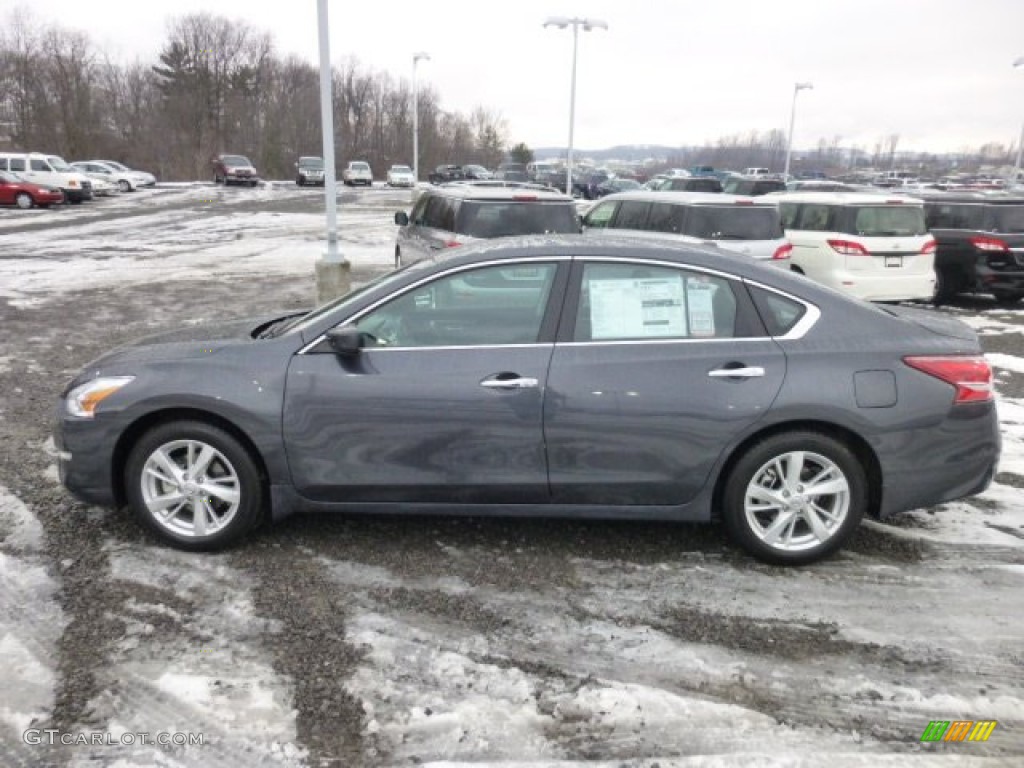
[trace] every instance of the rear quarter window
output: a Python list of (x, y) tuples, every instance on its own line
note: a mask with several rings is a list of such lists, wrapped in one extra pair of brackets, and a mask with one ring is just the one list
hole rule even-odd
[(619, 206), (619, 210), (613, 224), (614, 229), (622, 229), (645, 230), (649, 204), (645, 202), (631, 201), (622, 201)]
[(991, 206), (994, 222), (994, 231), (1004, 233), (1024, 233), (1024, 206), (1020, 205), (999, 205), (995, 206)]
[(464, 201), (460, 207), (458, 233), (473, 237), (488, 238), (536, 234), (563, 234), (580, 232), (574, 203), (562, 203), (503, 201)]
[(985, 208), (981, 205), (936, 203), (937, 204), (925, 204), (926, 224), (929, 229), (950, 229), (981, 230), (984, 225)]
[(789, 298), (756, 286), (750, 286), (750, 292), (758, 312), (769, 334), (774, 337), (783, 336), (794, 328), (807, 311), (806, 306), (799, 302)]
[(927, 231), (923, 207), (915, 205), (890, 204), (886, 205), (856, 206), (851, 209), (852, 230), (849, 234), (866, 237), (903, 237), (924, 235)]

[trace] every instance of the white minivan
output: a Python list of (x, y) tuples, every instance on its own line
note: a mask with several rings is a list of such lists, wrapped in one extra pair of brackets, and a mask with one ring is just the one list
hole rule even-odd
[(828, 286), (866, 300), (876, 301), (929, 300), (934, 297), (935, 281), (934, 262), (935, 240), (927, 230), (922, 200), (902, 195), (836, 192), (795, 192), (769, 195), (768, 199), (778, 204), (786, 236), (793, 247), (789, 263), (792, 269)]
[(93, 199), (93, 186), (89, 177), (71, 167), (60, 156), (37, 153), (0, 153), (0, 170), (13, 173), (26, 181), (37, 184), (58, 187), (62, 190), (67, 201), (75, 203)]

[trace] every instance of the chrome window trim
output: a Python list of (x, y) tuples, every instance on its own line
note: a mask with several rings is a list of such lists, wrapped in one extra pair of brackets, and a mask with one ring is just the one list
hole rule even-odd
[(744, 278), (743, 282), (747, 284), (773, 293), (803, 305), (807, 310), (804, 315), (787, 333), (781, 336), (775, 336), (769, 337), (777, 340), (785, 340), (785, 341), (802, 339), (818, 321), (821, 316), (821, 310), (817, 305), (787, 292), (764, 284), (754, 280)]
[[(526, 257), (520, 259), (497, 259), (452, 267), (443, 271), (429, 275), (407, 286), (400, 291), (391, 293), (346, 319), (343, 324), (347, 325), (357, 321), (380, 306), (407, 293), (415, 290), (424, 284), (457, 273), (482, 267), (501, 265), (512, 265), (534, 262), (546, 263), (572, 261), (573, 257), (569, 255), (560, 256)], [(323, 333), (301, 348), (297, 354), (303, 355), (326, 339), (326, 333)], [(544, 343), (522, 345), (488, 345), (474, 347), (476, 348), (527, 346), (540, 346)], [(440, 349), (444, 347), (390, 347), (387, 349)], [(446, 347), (449, 348), (462, 349), (475, 348), (467, 346)], [(381, 347), (373, 347), (374, 350), (384, 349)]]

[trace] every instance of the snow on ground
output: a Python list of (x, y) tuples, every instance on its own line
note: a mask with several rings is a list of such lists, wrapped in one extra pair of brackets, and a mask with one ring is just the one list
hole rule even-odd
[(297, 765), (304, 762), (305, 749), (297, 745), (291, 683), (274, 672), (270, 657), (260, 646), (260, 636), (280, 630), (273, 623), (256, 616), (243, 574), (226, 564), (226, 556), (208, 555), (199, 558), (164, 548), (131, 549), (110, 545), (111, 585), (128, 588), (135, 597), (127, 601), (119, 618), (126, 626), (102, 672), (101, 693), (89, 706), (93, 717), (107, 724), (104, 729), (118, 737), (123, 733), (203, 733), (205, 745), (177, 748), (146, 746), (87, 747), (76, 751), (71, 766), (95, 765), (97, 758), (120, 759), (123, 765), (148, 765), (172, 758), (171, 764), (217, 766)]
[(57, 645), (65, 624), (63, 613), (57, 601), (58, 583), (49, 572), (44, 554), (44, 536), (42, 527), (33, 513), (4, 487), (0, 485), (0, 658), (3, 662), (0, 684), (0, 764), (14, 766), (38, 756), (38, 752), (22, 742), (21, 733), (45, 721), (53, 708), (57, 673)]

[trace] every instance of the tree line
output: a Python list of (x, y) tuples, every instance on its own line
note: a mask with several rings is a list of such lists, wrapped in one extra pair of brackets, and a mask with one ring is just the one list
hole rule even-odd
[[(107, 158), (153, 172), (162, 180), (187, 180), (209, 176), (211, 158), (220, 151), (247, 155), (266, 178), (289, 178), (298, 155), (322, 155), (318, 67), (293, 56), (278, 55), (271, 35), (244, 22), (206, 13), (184, 15), (171, 20), (156, 62), (123, 63), (110, 59), (86, 34), (54, 24), (41, 24), (28, 10), (18, 8), (0, 22), (0, 149), (53, 152), (69, 160)], [(333, 67), (335, 154), (340, 165), (351, 159), (367, 160), (379, 177), (393, 164), (412, 164), (412, 91), (410, 83), (367, 68), (351, 57)], [(499, 112), (481, 105), (468, 114), (443, 109), (438, 92), (430, 86), (418, 88), (420, 171), (444, 163), (477, 163), (494, 168), (505, 156), (507, 126)]]

